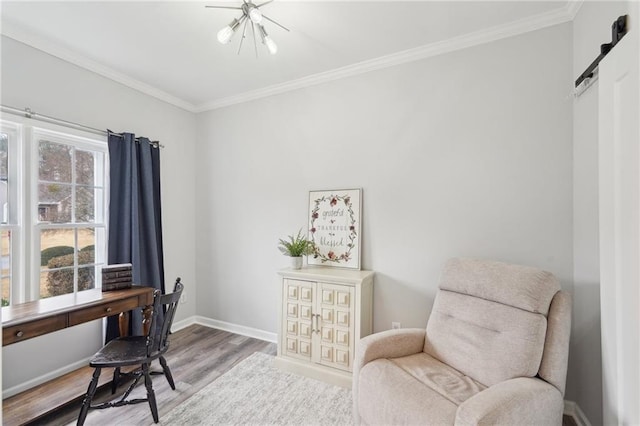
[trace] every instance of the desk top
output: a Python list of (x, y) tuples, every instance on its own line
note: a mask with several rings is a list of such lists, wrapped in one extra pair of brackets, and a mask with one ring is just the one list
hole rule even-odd
[(139, 306), (149, 305), (153, 303), (153, 287), (132, 286), (132, 288), (104, 292), (100, 289), (96, 289), (81, 291), (75, 294), (71, 294), (42, 299), (35, 301), (18, 304), (2, 308), (2, 327), (6, 328), (65, 313), (95, 306), (103, 305), (112, 302), (133, 297), (137, 297), (141, 300)]

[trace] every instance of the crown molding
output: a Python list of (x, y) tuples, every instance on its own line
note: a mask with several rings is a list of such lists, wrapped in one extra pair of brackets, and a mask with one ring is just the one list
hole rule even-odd
[(198, 105), (195, 112), (204, 112), (275, 95), (344, 78), (420, 60), (519, 35), (571, 21), (582, 4), (581, 0), (567, 2), (563, 7), (550, 11), (529, 17), (430, 44), (358, 63), (279, 84)]
[(569, 15), (571, 19), (569, 20), (573, 21), (582, 6), (584, 2), (584, 0), (569, 0), (565, 6), (566, 11), (568, 15)]
[(121, 84), (190, 112), (196, 112), (196, 106), (184, 100), (163, 91), (155, 87), (140, 81), (129, 76), (97, 62), (69, 49), (63, 47), (51, 41), (5, 19), (0, 27), (0, 34), (73, 64), (110, 79)]
[(153, 97), (190, 112), (199, 113), (230, 106), (332, 81), (428, 58), (511, 37), (571, 21), (573, 20), (582, 5), (583, 0), (569, 0), (562, 7), (543, 13), (423, 46), (403, 51), (290, 81), (196, 105), (179, 98), (72, 51), (5, 20), (0, 27), (0, 34), (86, 69)]

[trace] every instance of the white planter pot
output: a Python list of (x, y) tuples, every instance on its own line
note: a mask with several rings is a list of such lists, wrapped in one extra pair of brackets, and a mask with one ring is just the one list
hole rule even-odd
[(291, 257), (291, 268), (294, 269), (301, 269), (303, 264), (303, 259), (300, 255), (299, 257)]

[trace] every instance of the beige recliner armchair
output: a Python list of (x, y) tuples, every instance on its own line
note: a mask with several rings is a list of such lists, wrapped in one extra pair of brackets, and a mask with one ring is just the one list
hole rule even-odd
[(558, 280), (550, 273), (534, 268), (491, 261), (467, 259), (452, 259), (446, 264), (426, 329), (405, 329), (385, 331), (365, 337), (357, 344), (353, 376), (354, 415), (356, 424), (509, 425), (561, 425), (568, 355), (571, 315), (571, 299), (567, 292), (561, 291)]

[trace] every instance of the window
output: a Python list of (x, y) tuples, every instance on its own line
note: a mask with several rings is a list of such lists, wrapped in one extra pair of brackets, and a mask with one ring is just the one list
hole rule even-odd
[[(4, 220), (2, 226), (2, 296), (4, 305), (57, 296), (99, 287), (98, 267), (104, 264), (106, 259), (106, 175), (107, 159), (106, 142), (71, 134), (28, 126), (13, 125), (18, 130), (15, 134), (15, 145), (24, 147), (24, 154), (11, 157), (11, 144), (5, 144), (0, 138), (0, 203), (5, 197), (10, 213), (12, 204), (21, 207), (22, 215), (17, 211), (15, 220)], [(3, 182), (7, 181), (9, 190), (12, 188), (11, 171), (14, 167), (17, 171), (22, 168), (26, 183), (22, 188), (16, 186), (15, 195), (4, 196)], [(3, 161), (6, 156), (8, 173), (7, 179)], [(19, 272), (28, 279), (18, 280)], [(20, 246), (25, 248), (24, 252), (17, 251)], [(5, 263), (12, 266), (5, 269)]]
[(105, 219), (105, 154), (103, 144), (84, 140), (66, 135), (37, 130), (33, 138), (38, 154), (37, 203), (35, 207), (36, 223), (36, 234), (38, 238), (40, 271), (38, 297), (43, 298), (96, 288), (96, 268), (104, 263)]
[(20, 278), (18, 261), (21, 235), (19, 224), (19, 218), (21, 211), (18, 198), (20, 181), (18, 178), (20, 169), (18, 162), (21, 156), (19, 152), (20, 148), (18, 139), (21, 135), (19, 126), (8, 123), (0, 123), (0, 268), (1, 306), (7, 306), (14, 297), (16, 287)]

